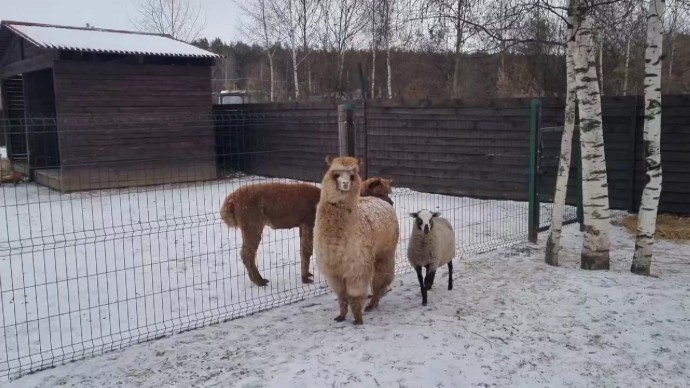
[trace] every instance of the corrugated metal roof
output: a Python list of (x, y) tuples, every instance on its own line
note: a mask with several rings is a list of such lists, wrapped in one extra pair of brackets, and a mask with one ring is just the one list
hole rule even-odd
[(62, 26), (19, 22), (2, 21), (2, 25), (39, 47), (50, 49), (119, 54), (152, 55), (184, 57), (211, 58), (220, 57), (218, 55), (164, 35), (126, 31)]

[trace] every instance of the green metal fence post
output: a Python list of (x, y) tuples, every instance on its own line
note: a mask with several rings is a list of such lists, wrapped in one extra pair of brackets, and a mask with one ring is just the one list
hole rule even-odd
[(578, 173), (577, 178), (577, 205), (576, 214), (580, 227), (580, 231), (584, 231), (585, 227), (584, 222), (583, 203), (583, 199), (582, 162), (582, 158), (580, 138), (579, 125), (576, 128), (576, 145), (578, 148), (577, 157), (578, 155), (577, 161), (578, 165), (577, 170)]
[(538, 134), (539, 126), (539, 117), (541, 102), (539, 99), (533, 99), (531, 105), (530, 142), (530, 162), (529, 185), (529, 204), (528, 227), (528, 237), (530, 242), (536, 243), (538, 238), (539, 218), (540, 208), (538, 190), (538, 146), (539, 138)]

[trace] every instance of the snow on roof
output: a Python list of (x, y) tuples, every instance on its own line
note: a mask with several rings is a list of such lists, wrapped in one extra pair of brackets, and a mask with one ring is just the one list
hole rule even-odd
[(19, 22), (3, 21), (2, 25), (39, 47), (50, 49), (122, 54), (152, 55), (186, 57), (195, 57), (214, 58), (220, 56), (196, 47), (188, 43), (174, 39), (165, 35), (126, 31), (62, 26)]

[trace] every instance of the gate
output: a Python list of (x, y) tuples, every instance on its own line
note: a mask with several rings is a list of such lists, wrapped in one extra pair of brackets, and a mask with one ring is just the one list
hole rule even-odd
[[(534, 99), (531, 108), (530, 141), (530, 173), (529, 196), (529, 238), (531, 242), (536, 242), (540, 232), (547, 231), (551, 226), (551, 219), (560, 159), (560, 152), (561, 140), (564, 128), (563, 126), (543, 126), (545, 120), (542, 119), (542, 100)], [(577, 123), (573, 135), (573, 146), (571, 156), (570, 170), (564, 215), (563, 226), (579, 222), (581, 230), (583, 228), (582, 197), (582, 176), (581, 153), (579, 137), (579, 131)]]

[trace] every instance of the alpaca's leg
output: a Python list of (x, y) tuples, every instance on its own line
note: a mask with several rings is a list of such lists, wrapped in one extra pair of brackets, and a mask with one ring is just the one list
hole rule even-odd
[(349, 302), (354, 318), (353, 324), (358, 325), (363, 325), (363, 304), (364, 296), (351, 296)]
[(395, 273), (395, 263), (394, 254), (389, 256), (385, 256), (375, 262), (374, 275), (372, 283), (372, 297), (368, 305), (365, 310), (367, 312), (377, 308), (380, 300), (387, 292), (388, 288), (394, 279)]
[(310, 261), (313, 251), (313, 225), (301, 224), (299, 228), (300, 236), (301, 271), (302, 282), (306, 284), (313, 283), (313, 279), (309, 278), (314, 276), (309, 271), (310, 265)]
[(426, 268), (426, 275), (424, 279), (424, 284), (427, 290), (431, 290), (434, 282), (437, 267), (436, 269), (435, 263), (434, 265), (427, 265)]
[(248, 272), (249, 277), (252, 282), (258, 286), (267, 286), (268, 280), (264, 279), (259, 272), (256, 263), (256, 254), (262, 237), (263, 225), (252, 225), (250, 226), (244, 226), (241, 228), (243, 241), (241, 251), (241, 257), (244, 265)]
[(338, 298), (339, 305), (340, 311), (339, 315), (334, 319), (337, 322), (341, 322), (345, 320), (347, 315), (348, 307), (348, 303), (347, 299), (345, 295), (339, 295)]
[(452, 290), (453, 288), (453, 264), (451, 259), (448, 264), (449, 277), (448, 286), (448, 290)]
[(418, 281), (420, 286), (422, 297), (422, 305), (426, 306), (427, 304), (427, 290), (424, 284), (424, 281), (422, 273), (422, 267), (420, 266), (414, 266), (415, 270), (417, 274)]

